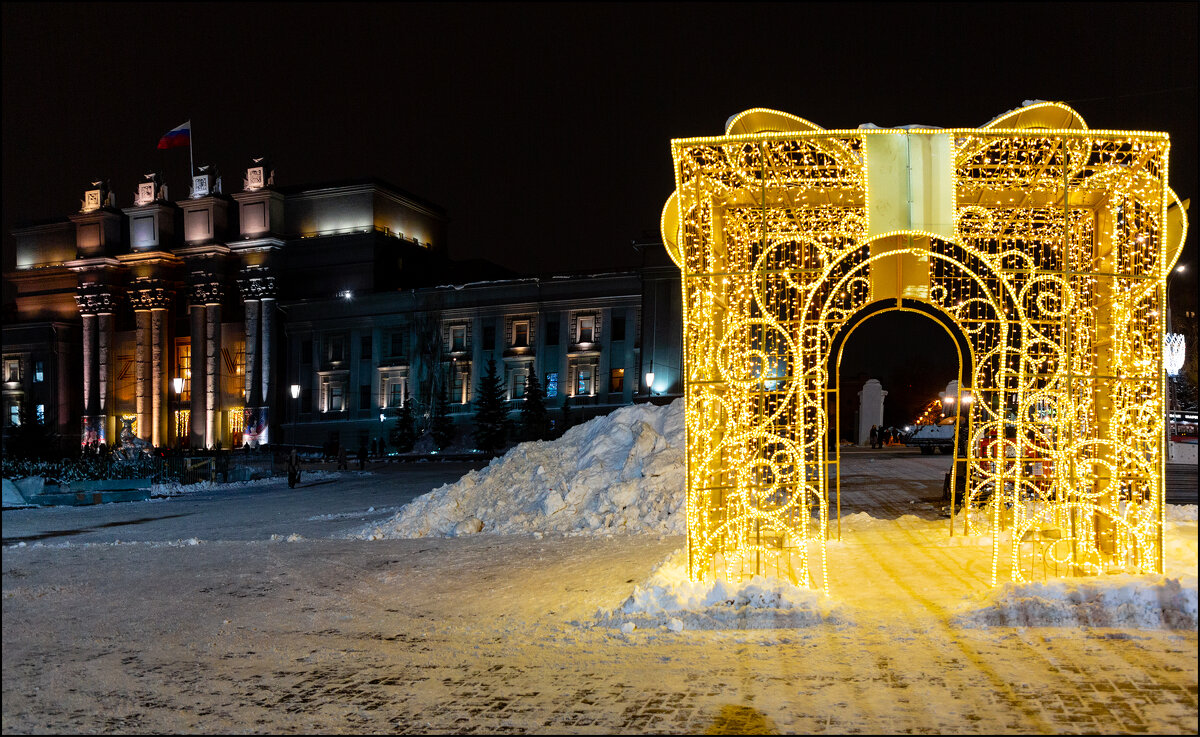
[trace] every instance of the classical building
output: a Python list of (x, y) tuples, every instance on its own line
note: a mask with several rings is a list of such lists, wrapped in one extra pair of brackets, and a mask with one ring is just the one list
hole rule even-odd
[[(490, 357), (497, 360), (513, 410), (518, 409), (528, 375), (536, 370), (552, 397), (568, 396), (598, 413), (652, 394), (680, 395), (679, 272), (652, 247), (642, 269), (625, 273), (522, 279), (491, 263), (450, 261), (445, 249), (446, 215), (441, 208), (383, 182), (369, 179), (301, 187), (276, 187), (270, 165), (258, 159), (245, 170), (240, 191), (226, 195), (214, 172), (197, 175), (186, 200), (171, 201), (155, 176), (139, 184), (131, 207), (119, 208), (106, 182), (96, 182), (70, 218), (15, 229), (15, 269), (5, 272), (4, 421), (6, 434), (24, 422), (42, 422), (67, 445), (116, 442), (129, 433), (155, 446), (226, 447), (280, 442), (359, 442), (386, 434), (380, 423), (410, 400), (427, 409), (433, 394), (444, 390), (461, 420)], [(653, 388), (644, 385), (646, 372), (654, 372)]]

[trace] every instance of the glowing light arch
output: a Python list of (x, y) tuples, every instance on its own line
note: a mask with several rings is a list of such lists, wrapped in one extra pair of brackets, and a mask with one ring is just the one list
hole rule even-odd
[(966, 475), (968, 505), (961, 524), (967, 534), (993, 534), (992, 580), (1029, 578), (1020, 565), (1023, 540), (1058, 540), (1046, 548), (1058, 567), (1083, 574), (1115, 570), (1162, 571), (1162, 318), (1165, 275), (1178, 256), (1186, 226), (1185, 208), (1167, 186), (1168, 137), (1160, 133), (1090, 130), (1077, 113), (1061, 103), (1037, 103), (999, 117), (981, 129), (824, 129), (794, 115), (758, 108), (730, 118), (725, 136), (673, 140), (676, 189), (662, 212), (663, 242), (683, 273), (689, 556), (692, 578), (739, 578), (765, 571), (828, 591), (829, 483), (825, 450), (831, 350), (847, 321), (870, 304), (928, 305), (959, 331), (970, 352), (970, 382), (969, 439), (953, 467)]

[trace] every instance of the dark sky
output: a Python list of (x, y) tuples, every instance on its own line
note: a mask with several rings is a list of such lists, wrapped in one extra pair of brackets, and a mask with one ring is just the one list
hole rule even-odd
[[(73, 213), (90, 180), (110, 177), (122, 206), (128, 206), (140, 174), (164, 167), (173, 197), (184, 193), (187, 151), (156, 152), (158, 137), (190, 117), (197, 163), (217, 163), (231, 184), (251, 156), (270, 155), (283, 185), (375, 175), (445, 207), (451, 217), (450, 250), (455, 258), (484, 257), (525, 272), (622, 268), (636, 263), (629, 242), (657, 229), (660, 210), (672, 187), (670, 138), (721, 133), (726, 117), (753, 106), (772, 107), (802, 116), (828, 128), (919, 123), (945, 127), (980, 125), (1029, 98), (1068, 101), (1094, 127), (1165, 130), (1173, 136), (1171, 182), (1181, 197), (1196, 198), (1196, 4), (887, 4), (510, 5), (89, 3), (81, 5), (7, 4), (3, 5), (3, 161), (5, 264), (10, 264), (12, 226)], [(1194, 269), (1195, 237), (1189, 237), (1189, 259)]]

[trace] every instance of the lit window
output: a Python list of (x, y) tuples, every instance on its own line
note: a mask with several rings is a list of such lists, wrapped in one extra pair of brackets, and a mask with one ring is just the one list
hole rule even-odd
[(529, 332), (530, 326), (528, 321), (513, 322), (513, 347), (526, 347), (529, 343)]
[(34, 383), (40, 383), (44, 381), (44, 361), (35, 361), (34, 378)]
[(525, 396), (528, 376), (528, 371), (515, 371), (512, 376), (512, 386), (510, 394), (513, 399), (520, 399)]
[(578, 320), (578, 328), (577, 343), (590, 343), (594, 341), (595, 323), (595, 318), (592, 316), (581, 316)]
[(549, 372), (546, 374), (545, 387), (546, 398), (548, 398), (557, 396), (558, 382), (558, 372)]
[(39, 425), (45, 425), (45, 404), (37, 404), (36, 407), (36, 420)]
[(389, 385), (388, 403), (387, 407), (398, 408), (403, 406), (404, 394), (404, 385), (401, 380)]
[(344, 386), (339, 382), (334, 382), (329, 384), (329, 389), (327, 411), (332, 412), (339, 412), (343, 410), (344, 402)]
[(451, 328), (451, 352), (462, 352), (466, 350), (466, 326), (455, 326)]
[(10, 407), (9, 417), (10, 419), (10, 426), (15, 427), (21, 426), (19, 406), (13, 403)]
[(612, 369), (610, 373), (610, 381), (609, 392), (619, 392), (623, 391), (625, 368), (619, 368), (617, 369)]
[(578, 370), (577, 378), (576, 395), (588, 395), (592, 394), (592, 372), (590, 368), (582, 368)]

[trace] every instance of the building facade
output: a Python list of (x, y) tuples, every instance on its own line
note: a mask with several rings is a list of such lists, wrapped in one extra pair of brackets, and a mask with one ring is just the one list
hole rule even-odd
[[(63, 220), (15, 229), (15, 268), (5, 274), (3, 418), (6, 436), (25, 422), (41, 422), (68, 447), (139, 439), (151, 445), (207, 448), (294, 442), (307, 444), (358, 443), (386, 435), (386, 420), (410, 400), (426, 412), (435, 394), (445, 391), (455, 417), (464, 420), (489, 358), (496, 360), (512, 410), (519, 409), (528, 375), (537, 372), (555, 409), (564, 397), (597, 413), (652, 395), (680, 395), (679, 278), (664, 256), (638, 271), (522, 280), (492, 263), (451, 261), (446, 254), (446, 214), (441, 208), (379, 180), (367, 179), (302, 187), (276, 187), (270, 165), (258, 159), (244, 170), (241, 190), (224, 195), (220, 178), (209, 172), (195, 177), (187, 199), (172, 201), (155, 176), (137, 185), (132, 207), (119, 208), (106, 182), (86, 190), (80, 211)], [(647, 371), (654, 374), (653, 389), (644, 385)]]

